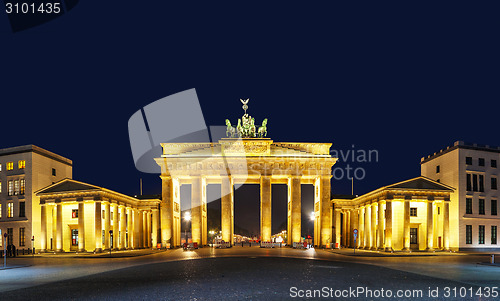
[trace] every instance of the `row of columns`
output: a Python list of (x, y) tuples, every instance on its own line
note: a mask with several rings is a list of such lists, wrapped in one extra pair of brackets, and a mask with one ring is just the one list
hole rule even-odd
[[(356, 209), (344, 210), (343, 215), (342, 233), (340, 233), (341, 226), (340, 219), (341, 209), (335, 209), (335, 230), (336, 243), (346, 246), (374, 250), (378, 250), (393, 251), (392, 236), (393, 219), (392, 208), (393, 200), (385, 200), (384, 202), (380, 201), (364, 205)], [(434, 251), (434, 227), (435, 227), (433, 210), (434, 204), (433, 200), (427, 200), (426, 231), (426, 251)], [(410, 198), (403, 201), (403, 251), (410, 251)], [(449, 201), (444, 201), (443, 206), (443, 248), (449, 251)], [(353, 229), (358, 229), (358, 236), (355, 244), (354, 243)], [(383, 205), (385, 202), (385, 212)]]
[[(162, 176), (162, 202), (161, 207), (162, 213), (161, 228), (162, 246), (166, 247), (169, 242), (171, 246), (179, 246), (181, 241), (176, 238), (180, 235), (180, 225), (176, 218), (180, 218), (180, 198), (178, 194), (179, 186), (179, 180), (166, 176)], [(330, 176), (317, 177), (314, 184), (317, 192), (315, 196), (315, 245), (328, 246), (332, 241), (330, 186)], [(203, 177), (191, 177), (191, 207), (191, 222), (193, 242), (203, 245), (207, 244), (206, 187), (206, 181)], [(287, 224), (288, 234), (287, 243), (291, 245), (295, 242), (300, 242), (301, 238), (301, 188), (302, 180), (300, 176), (290, 176), (288, 180)], [(230, 176), (221, 176), (221, 224), (222, 240), (233, 243), (234, 229), (234, 179)], [(270, 175), (261, 175), (260, 180), (260, 199), (261, 241), (270, 241), (272, 233), (272, 180)]]
[[(113, 250), (144, 248), (155, 246), (157, 242), (158, 224), (158, 209), (152, 209), (151, 212), (116, 204), (105, 201), (98, 200), (94, 200), (94, 234), (95, 246), (91, 246), (95, 252), (100, 252), (104, 249), (111, 249), (109, 230), (113, 230)], [(63, 221), (62, 210), (63, 203), (59, 199), (55, 201), (56, 219), (52, 221), (53, 227), (53, 237), (55, 237), (55, 251), (59, 252), (63, 251)], [(82, 198), (77, 199), (78, 205), (78, 251), (82, 252), (86, 251), (86, 244), (85, 240), (86, 234), (85, 227), (86, 215), (85, 204)], [(41, 203), (41, 251), (47, 251), (47, 211), (51, 209), (49, 204)], [(111, 206), (113, 209), (113, 226), (111, 226)], [(104, 206), (104, 225), (102, 219), (102, 210)], [(104, 246), (103, 247), (102, 232), (104, 226)]]

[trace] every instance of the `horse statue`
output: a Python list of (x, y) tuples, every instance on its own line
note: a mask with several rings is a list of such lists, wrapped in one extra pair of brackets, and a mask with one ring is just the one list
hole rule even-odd
[(226, 125), (227, 127), (226, 132), (226, 136), (232, 138), (234, 137), (236, 133), (236, 129), (232, 126), (230, 120), (228, 119), (226, 119)]
[(240, 137), (243, 137), (243, 128), (241, 124), (241, 119), (238, 119), (238, 123), (236, 129), (237, 127), (237, 132)]
[(263, 120), (262, 124), (263, 125), (258, 128), (258, 136), (259, 138), (263, 138), (263, 137), (267, 136), (267, 118)]
[(249, 137), (253, 137), (252, 138), (256, 137), (256, 131), (255, 120), (253, 117), (250, 119), (249, 132)]

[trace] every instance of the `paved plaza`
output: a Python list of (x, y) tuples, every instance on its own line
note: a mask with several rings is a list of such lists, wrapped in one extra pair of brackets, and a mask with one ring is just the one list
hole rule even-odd
[[(334, 250), (299, 250), (288, 248), (267, 249), (256, 247), (234, 247), (230, 249), (204, 248), (192, 251), (179, 249), (163, 251), (151, 250), (141, 250), (108, 254), (83, 254), (69, 253), (61, 255), (47, 254), (31, 257), (27, 256), (7, 259), (10, 269), (0, 270), (0, 298), (4, 300), (24, 300), (36, 298), (41, 300), (84, 299), (120, 299), (209, 300), (221, 298), (234, 300), (253, 299), (277, 300), (305, 296), (313, 291), (328, 288), (340, 292), (361, 287), (366, 289), (390, 291), (394, 293), (398, 291), (421, 292), (422, 296), (402, 297), (397, 300), (437, 300), (428, 296), (430, 289), (439, 288), (441, 297), (446, 287), (465, 287), (477, 291), (479, 286), (488, 287), (498, 286), (500, 275), (500, 267), (477, 264), (490, 261), (487, 254), (414, 253), (410, 254), (396, 253), (391, 256), (380, 252), (358, 251), (355, 256), (352, 249)], [(371, 299), (363, 294), (355, 298), (351, 295), (335, 299)], [(479, 299), (475, 296), (466, 299)]]

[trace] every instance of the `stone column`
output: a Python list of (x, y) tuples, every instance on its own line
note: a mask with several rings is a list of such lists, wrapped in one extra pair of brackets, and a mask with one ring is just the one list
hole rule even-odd
[(365, 221), (364, 223), (365, 215), (365, 208), (366, 207), (363, 206), (359, 207), (359, 219), (358, 238), (358, 244), (359, 248), (364, 248), (365, 244), (364, 239), (365, 235), (364, 230)]
[(158, 240), (157, 242), (158, 234), (158, 209), (153, 209), (152, 212), (152, 244), (153, 248), (156, 248), (157, 246)]
[(403, 251), (410, 251), (410, 200), (405, 198), (404, 203), (404, 207), (403, 220), (404, 218), (403, 225)]
[(376, 245), (377, 237), (377, 213), (376, 208), (377, 210), (377, 203), (372, 203), (371, 206), (371, 241), (370, 248), (371, 250), (375, 250), (377, 249)]
[(94, 200), (95, 210), (95, 218), (94, 216), (95, 221), (94, 226), (95, 224), (95, 252), (102, 252), (102, 216), (101, 201), (99, 200)]
[(377, 249), (380, 250), (384, 250), (384, 213), (383, 202), (379, 200), (378, 205), (378, 225), (377, 236), (378, 234)]
[(119, 245), (119, 249), (122, 250), (126, 249), (126, 213), (125, 206), (121, 206), (119, 207), (120, 211), (120, 223), (119, 232), (120, 238)]
[(342, 245), (343, 247), (347, 247), (347, 239), (346, 241), (347, 233), (347, 215), (345, 209), (343, 213), (342, 211)]
[(226, 242), (230, 242), (231, 245), (233, 245), (234, 227), (234, 221), (233, 217), (234, 215), (233, 211), (234, 191), (234, 185), (232, 177), (228, 176), (223, 176), (221, 184), (221, 223), (222, 239)]
[(147, 217), (147, 211), (145, 211), (143, 210), (141, 214), (142, 220), (141, 218), (142, 224), (142, 229), (141, 234), (142, 238), (142, 242), (141, 246), (144, 248), (147, 248), (149, 244), (150, 238), (148, 234)]
[(352, 224), (351, 219), (352, 213), (351, 215), (351, 210), (347, 210), (346, 213), (346, 224), (347, 222), (346, 231), (346, 243), (347, 247), (352, 247)]
[(191, 184), (191, 227), (192, 239), (193, 243), (197, 243), (198, 245), (202, 245), (202, 228), (203, 230), (202, 221), (202, 182), (200, 177), (193, 177)]
[(366, 204), (368, 205), (365, 205), (364, 227), (364, 249), (369, 249), (370, 247), (370, 240), (371, 236), (370, 231), (370, 218), (371, 208), (370, 204)]
[(133, 226), (133, 213), (132, 208), (128, 207), (127, 208), (127, 237), (127, 249), (133, 249), (133, 235), (134, 231)]
[[(40, 240), (41, 247), (40, 248), (40, 252), (45, 252), (47, 249), (47, 208), (44, 200), (40, 202), (41, 208), (41, 219)], [(1, 240), (5, 239), (2, 237), (0, 237)]]
[(78, 200), (77, 198), (78, 206), (78, 251), (81, 252), (86, 252), (85, 245), (85, 213), (84, 209), (85, 205), (83, 199), (84, 198), (79, 198)]
[(335, 209), (335, 215), (334, 219), (335, 223), (335, 242), (339, 247), (340, 249), (341, 241), (341, 222), (340, 213), (340, 209)]
[[(161, 215), (161, 233), (162, 247), (166, 248), (169, 242), (171, 247), (175, 246), (175, 242), (173, 238), (173, 230), (174, 208), (173, 195), (174, 191), (173, 187), (172, 178), (170, 177), (161, 176), (162, 180), (162, 190)], [(180, 232), (180, 226), (179, 229)]]
[(110, 224), (110, 216), (111, 218), (110, 211), (110, 203), (108, 202), (104, 202), (104, 249), (109, 250), (110, 246), (110, 234), (109, 232), (111, 227)]
[(427, 204), (427, 244), (426, 251), (434, 251), (433, 246), (433, 219), (433, 201), (428, 199)]
[[(332, 208), (331, 201), (331, 187), (330, 180), (331, 176), (322, 176), (320, 180), (321, 181), (320, 192), (321, 196), (320, 204), (321, 212), (320, 216), (321, 220), (321, 245), (329, 248), (332, 241), (332, 229), (331, 212)], [(299, 218), (300, 216), (300, 209), (299, 211)], [(299, 195), (300, 198), (300, 192)], [(300, 228), (299, 231), (300, 234)]]
[[(351, 212), (351, 230), (358, 229), (359, 225), (358, 226), (359, 221), (358, 214), (358, 209), (353, 209)], [(351, 231), (351, 237), (353, 242), (352, 245), (353, 248), (356, 248), (358, 244), (359, 240), (358, 241), (359, 235), (354, 241), (354, 233), (355, 232)]]
[(292, 176), (294, 177), (289, 177), (288, 182), (288, 227), (287, 231), (289, 245), (293, 246), (293, 242), (300, 242), (301, 238), (301, 180), (299, 176)]
[(391, 252), (393, 251), (392, 244), (392, 200), (388, 200), (386, 201), (385, 220), (386, 225), (385, 228), (385, 233), (386, 231), (385, 238), (385, 251), (387, 252)]
[(118, 250), (119, 248), (119, 244), (118, 244), (120, 232), (119, 231), (119, 211), (118, 206), (115, 202), (113, 205), (113, 250)]
[(272, 224), (272, 213), (271, 192), (272, 187), (271, 184), (271, 178), (268, 176), (261, 176), (260, 183), (260, 204), (261, 240), (264, 241), (271, 241), (272, 229), (271, 230)]
[(56, 205), (56, 252), (63, 252), (63, 237), (62, 218), (63, 218), (62, 213), (62, 204), (60, 199), (59, 199), (55, 201)]
[(450, 250), (449, 241), (449, 200), (445, 200), (443, 204), (443, 242), (444, 250), (448, 251)]
[(146, 234), (147, 240), (146, 247), (151, 248), (152, 246), (152, 233), (151, 222), (152, 218), (151, 215), (151, 211), (147, 211), (146, 214)]
[(136, 249), (142, 248), (143, 244), (143, 217), (142, 210), (136, 209), (134, 209), (134, 220), (135, 224), (134, 229), (135, 227), (134, 240), (134, 245)]

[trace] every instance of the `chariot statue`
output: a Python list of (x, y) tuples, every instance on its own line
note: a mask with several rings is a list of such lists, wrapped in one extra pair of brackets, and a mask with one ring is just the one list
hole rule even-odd
[(263, 120), (262, 125), (258, 127), (255, 124), (255, 119), (249, 115), (247, 113), (249, 99), (244, 100), (240, 99), (243, 105), (242, 109), (243, 108), (245, 112), (244, 114), (238, 121), (236, 128), (233, 127), (228, 119), (226, 119), (226, 127), (227, 125), (226, 134), (227, 137), (233, 138), (237, 135), (241, 138), (264, 138), (267, 134), (267, 118)]

